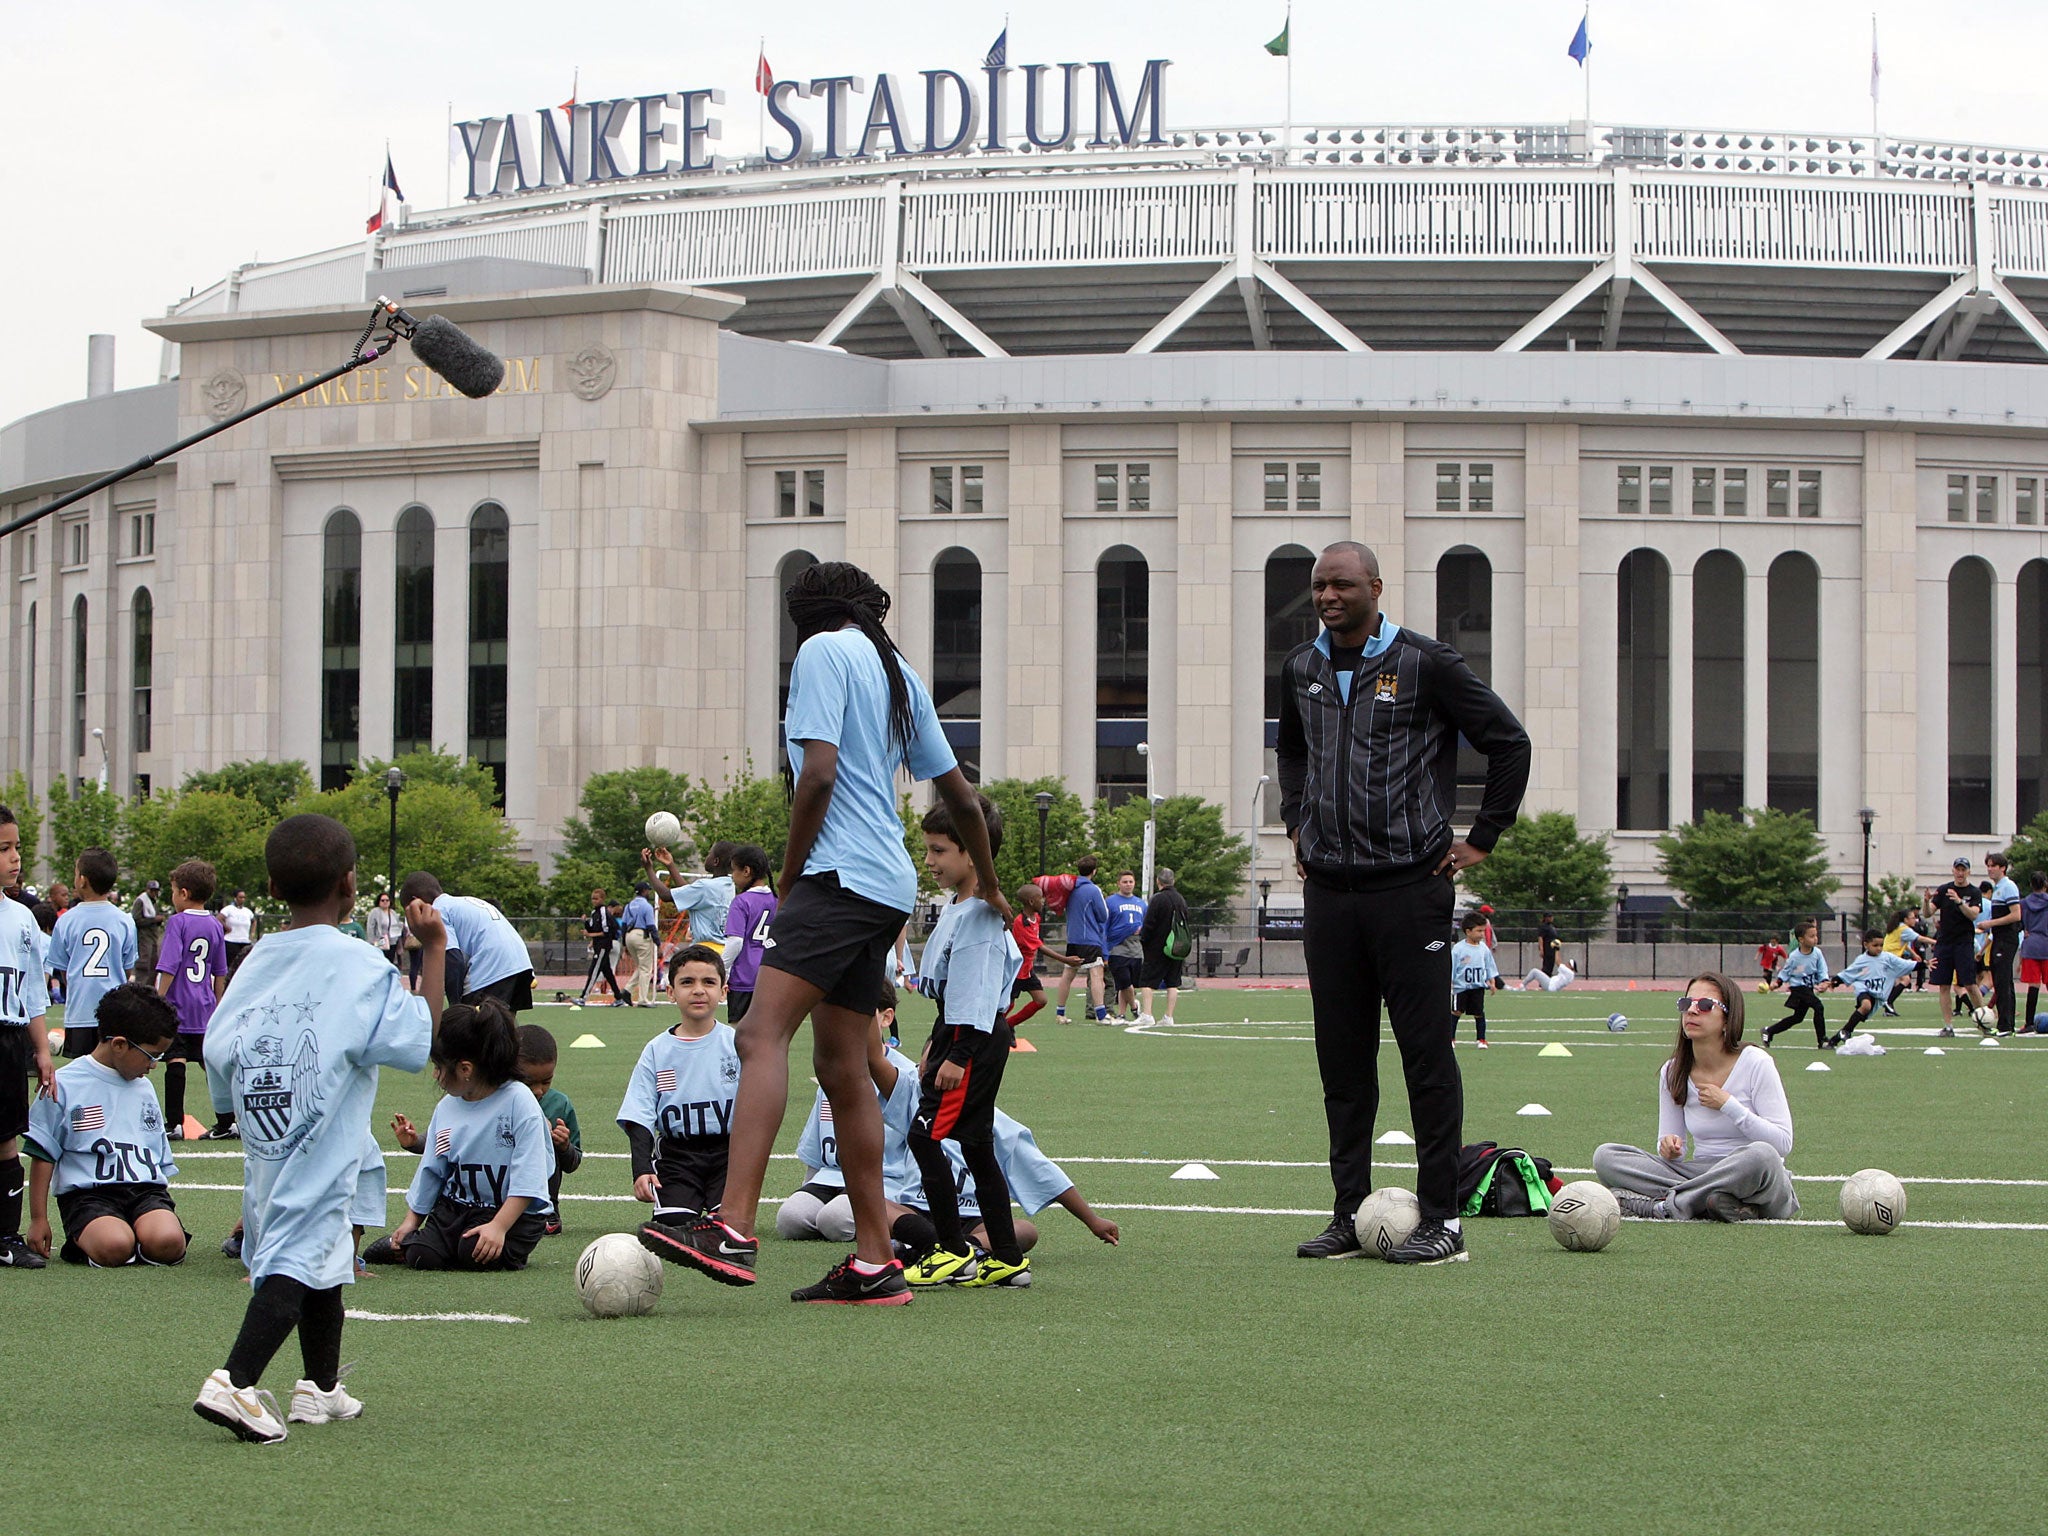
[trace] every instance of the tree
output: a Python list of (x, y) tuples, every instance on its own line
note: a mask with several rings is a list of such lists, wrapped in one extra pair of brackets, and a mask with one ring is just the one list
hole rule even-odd
[(273, 820), (282, 820), (293, 804), (314, 790), (313, 780), (304, 764), (296, 760), (277, 762), (261, 760), (249, 760), (224, 765), (220, 768), (188, 775), (181, 786), (184, 791), (200, 790), (234, 795), (258, 803)]
[(220, 892), (225, 896), (240, 887), (262, 901), (268, 890), (263, 844), (278, 820), (255, 799), (215, 790), (168, 792), (130, 805), (124, 817), (119, 853), (122, 866), (132, 880), (145, 881), (153, 877), (167, 884), (170, 871), (187, 859), (203, 859), (214, 867)]
[(678, 810), (694, 847), (701, 852), (721, 840), (760, 846), (767, 853), (772, 871), (780, 871), (789, 833), (789, 797), (780, 775), (760, 776), (754, 773), (751, 755), (716, 789), (708, 783), (694, 786)]
[(1091, 847), (1088, 806), (1056, 777), (1034, 779), (996, 779), (978, 786), (1004, 815), (1004, 843), (994, 859), (1002, 889), (1011, 897), (1022, 884), (1040, 873), (1036, 795), (1043, 791), (1054, 796), (1047, 816), (1046, 873), (1068, 872)]
[(120, 838), (122, 803), (119, 797), (89, 781), (71, 792), (60, 779), (51, 784), (49, 807), (54, 843), (52, 869), (53, 880), (71, 881), (77, 856), (89, 847), (114, 851)]
[(1533, 817), (1522, 816), (1502, 834), (1487, 859), (1463, 873), (1462, 882), (1473, 898), (1507, 912), (1594, 912), (1603, 921), (1612, 896), (1612, 870), (1606, 836), (1582, 837), (1573, 816), (1552, 810)]
[(1919, 910), (1922, 887), (1912, 875), (1894, 873), (1873, 881), (1869, 895), (1869, 912), (1873, 924), (1888, 926), (1892, 916), (1902, 909)]
[(19, 828), (22, 857), (21, 883), (34, 884), (43, 816), (39, 802), (22, 771), (16, 770), (9, 773), (0, 788), (0, 802), (12, 811)]
[[(1210, 920), (1245, 895), (1244, 881), (1253, 856), (1249, 845), (1226, 829), (1223, 809), (1194, 795), (1168, 796), (1158, 807), (1154, 866), (1174, 869), (1178, 888), (1199, 920)], [(1098, 800), (1092, 822), (1094, 850), (1102, 863), (1098, 882), (1111, 887), (1119, 871), (1127, 868), (1142, 875), (1143, 836), (1147, 815), (1142, 795), (1115, 805)]]
[(1822, 908), (1840, 883), (1829, 874), (1826, 848), (1810, 817), (1805, 813), (1745, 807), (1738, 818), (1710, 810), (1698, 820), (1658, 838), (1661, 871), (1694, 910), (1785, 913), (1809, 912)]
[[(594, 883), (629, 893), (641, 876), (640, 849), (646, 845), (645, 821), (655, 811), (668, 810), (688, 822), (697, 791), (688, 777), (652, 765), (593, 774), (585, 783), (579, 801), (583, 815), (570, 817), (563, 825), (563, 860), (606, 869), (609, 877)], [(589, 888), (585, 884), (573, 907), (558, 910), (580, 910)]]
[[(2006, 849), (2012, 873), (2023, 892), (2027, 889), (2033, 873), (2048, 871), (2048, 811), (2044, 811), (2018, 832)], [(24, 831), (24, 848), (28, 843)]]

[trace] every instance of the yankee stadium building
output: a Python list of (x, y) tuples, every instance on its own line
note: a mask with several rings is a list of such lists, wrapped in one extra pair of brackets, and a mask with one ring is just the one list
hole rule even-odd
[[(680, 90), (461, 123), (466, 195), (337, 249), (239, 268), (150, 324), (166, 343), (165, 382), (58, 405), (0, 430), (0, 511), (8, 517), (345, 360), (377, 294), (453, 321), (508, 362), (496, 395), (464, 399), (403, 350), (9, 538), (0, 651), (0, 773), (93, 778), (136, 793), (233, 758), (300, 758), (331, 783), (359, 759), (431, 744), (491, 765), (524, 841), (547, 857), (589, 774), (652, 761), (704, 778), (773, 764), (793, 644), (779, 593), (804, 562), (851, 559), (894, 592), (893, 628), (975, 775), (1058, 776), (1085, 793), (1204, 795), (1259, 841), (1259, 874), (1291, 885), (1272, 777), (1279, 658), (1315, 630), (1306, 592), (1312, 551), (1349, 536), (1379, 551), (1393, 618), (1456, 645), (1524, 721), (1536, 745), (1528, 810), (1561, 809), (1613, 837), (1617, 879), (1656, 891), (1655, 835), (1706, 810), (1765, 804), (1812, 812), (1850, 889), (1872, 836), (1872, 870), (1931, 873), (1983, 852), (2048, 805), (2048, 152), (1888, 136), (1577, 123), (1197, 129), (1176, 122), (1165, 61), (778, 81), (769, 95), (766, 157), (719, 161), (711, 90)], [(1461, 763), (1461, 798), (1477, 804), (1478, 760)]]

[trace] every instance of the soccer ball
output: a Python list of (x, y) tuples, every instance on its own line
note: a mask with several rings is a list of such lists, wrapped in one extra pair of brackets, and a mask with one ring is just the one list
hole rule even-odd
[(2048, 1035), (2048, 1013), (2036, 1014), (2033, 1021), (2034, 1032), (2041, 1035)]
[(1972, 1016), (1973, 1021), (1980, 1026), (1991, 1027), (1997, 1022), (1997, 1014), (1994, 1008), (1987, 1006), (1981, 1006), (1973, 1011)]
[(644, 832), (650, 847), (671, 848), (681, 840), (682, 830), (679, 818), (671, 812), (657, 811), (649, 816), (644, 827)]
[(1875, 1168), (1861, 1170), (1851, 1175), (1843, 1184), (1840, 1195), (1840, 1207), (1842, 1218), (1851, 1231), (1865, 1235), (1886, 1235), (1902, 1222), (1906, 1214), (1907, 1196), (1901, 1181), (1889, 1172)]
[(662, 1262), (641, 1246), (636, 1236), (613, 1232), (596, 1238), (581, 1254), (575, 1268), (576, 1287), (583, 1304), (592, 1315), (604, 1318), (643, 1315), (652, 1311), (663, 1290)]
[(1605, 1248), (1616, 1234), (1620, 1223), (1620, 1209), (1615, 1197), (1606, 1187), (1595, 1181), (1583, 1180), (1567, 1184), (1553, 1196), (1547, 1222), (1551, 1235), (1565, 1249), (1578, 1252), (1595, 1252)]
[(1389, 1187), (1374, 1191), (1359, 1208), (1354, 1217), (1354, 1230), (1363, 1250), (1368, 1254), (1385, 1259), (1415, 1231), (1421, 1220), (1419, 1202), (1413, 1192), (1403, 1188)]
[(1610, 1015), (1607, 1020), (1607, 1028), (1612, 1032), (1625, 1032), (1628, 1028), (1628, 1021), (1625, 1015), (1618, 1012)]

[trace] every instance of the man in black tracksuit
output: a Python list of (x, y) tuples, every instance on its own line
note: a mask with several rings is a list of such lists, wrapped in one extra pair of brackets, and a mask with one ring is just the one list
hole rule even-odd
[[(1482, 861), (1516, 816), (1530, 771), (1531, 743), (1520, 723), (1450, 646), (1393, 624), (1378, 608), (1383, 586), (1374, 552), (1348, 540), (1327, 547), (1312, 569), (1312, 597), (1325, 633), (1290, 653), (1283, 665), (1277, 749), (1283, 813), (1305, 887), (1304, 939), (1335, 1186), (1334, 1216), (1326, 1231), (1297, 1249), (1302, 1257), (1342, 1258), (1360, 1250), (1352, 1216), (1371, 1188), (1372, 1130), (1378, 1104), (1377, 1055), (1383, 1001), (1403, 1060), (1417, 1145), (1422, 1224), (1390, 1257), (1398, 1263), (1437, 1263), (1467, 1258), (1457, 1217), (1456, 1180), (1462, 1129), (1462, 1088), (1453, 1052), (1456, 1019), (1450, 1007), (1453, 883), (1457, 872)], [(1450, 822), (1460, 735), (1489, 760), (1484, 800), (1467, 839), (1458, 841)]]

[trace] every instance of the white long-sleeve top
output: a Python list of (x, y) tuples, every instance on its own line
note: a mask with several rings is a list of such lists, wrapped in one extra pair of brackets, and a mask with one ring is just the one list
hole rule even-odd
[(1702, 1105), (1696, 1084), (1688, 1082), (1684, 1106), (1675, 1102), (1665, 1084), (1671, 1064), (1667, 1062), (1658, 1075), (1659, 1136), (1691, 1136), (1694, 1160), (1716, 1162), (1759, 1140), (1775, 1148), (1782, 1157), (1790, 1154), (1793, 1144), (1792, 1118), (1783, 1084), (1771, 1054), (1760, 1048), (1750, 1045), (1741, 1050), (1724, 1086), (1729, 1099), (1720, 1110)]

